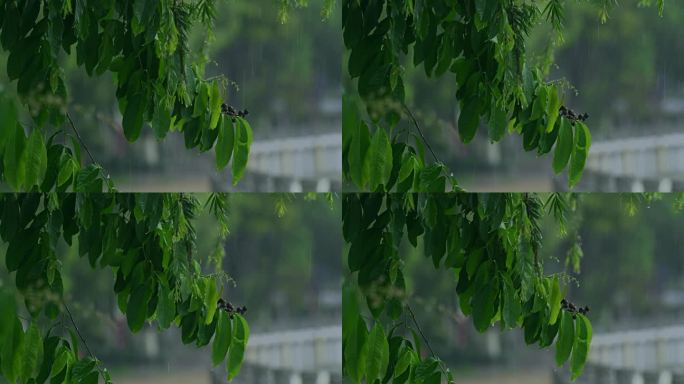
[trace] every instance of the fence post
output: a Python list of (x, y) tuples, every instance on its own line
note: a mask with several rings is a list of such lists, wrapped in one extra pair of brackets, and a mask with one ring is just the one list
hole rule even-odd
[(671, 384), (684, 384), (684, 373), (673, 373), (672, 375), (672, 379)]

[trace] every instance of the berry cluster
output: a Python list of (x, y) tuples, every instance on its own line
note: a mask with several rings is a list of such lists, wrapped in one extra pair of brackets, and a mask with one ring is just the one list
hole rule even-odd
[(562, 299), (561, 304), (561, 308), (573, 314), (573, 319), (576, 319), (576, 316), (579, 312), (579, 314), (586, 315), (590, 310), (589, 306), (579, 307), (579, 308), (572, 303), (565, 299)]
[(569, 120), (572, 124), (574, 126), (576, 122), (580, 121), (582, 122), (586, 121), (589, 117), (588, 113), (577, 114), (572, 110), (563, 106), (561, 106), (559, 112), (560, 116), (561, 116)]
[(218, 301), (217, 306), (219, 309), (224, 310), (228, 313), (231, 319), (233, 319), (234, 315), (234, 314), (238, 314), (243, 315), (247, 312), (247, 308), (246, 306), (242, 306), (234, 307), (231, 302), (226, 301), (222, 298), (221, 297)]
[(223, 103), (221, 107), (222, 113), (226, 115), (231, 116), (234, 123), (236, 117), (240, 117), (242, 118), (246, 117), (249, 113), (250, 112), (246, 109), (242, 110), (238, 110), (231, 106), (224, 103)]

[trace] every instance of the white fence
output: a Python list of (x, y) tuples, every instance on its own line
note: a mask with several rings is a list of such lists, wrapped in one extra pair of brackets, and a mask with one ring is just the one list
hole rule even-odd
[(621, 191), (626, 192), (639, 192), (656, 190), (662, 192), (669, 192), (680, 189), (680, 185), (684, 180), (684, 134), (679, 133), (620, 139), (604, 141), (598, 141), (592, 145), (587, 163), (582, 189), (607, 192)]
[[(240, 384), (336, 384), (342, 382), (342, 327), (338, 326), (324, 327), (280, 332), (256, 334), (251, 336), (247, 347), (243, 369), (234, 382)], [(214, 383), (221, 383), (225, 381), (215, 376)]]
[[(247, 166), (248, 171), (238, 187), (245, 190), (263, 192), (299, 192), (306, 191), (327, 192), (341, 190), (342, 154), (342, 134), (338, 132), (256, 141), (252, 145), (250, 152), (250, 158)], [(226, 183), (226, 180), (220, 180), (219, 184)], [(217, 185), (218, 189), (222, 190), (221, 185)]]
[[(585, 372), (579, 381), (580, 383), (599, 384), (684, 384), (684, 326), (665, 327), (594, 335), (591, 346), (590, 354)], [(555, 383), (567, 383), (567, 374), (558, 371), (554, 373)]]

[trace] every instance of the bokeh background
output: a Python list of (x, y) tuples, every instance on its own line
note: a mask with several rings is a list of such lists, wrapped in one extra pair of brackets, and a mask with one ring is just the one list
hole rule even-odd
[[(339, 221), (341, 205), (339, 198), (324, 195), (260, 194), (230, 194), (229, 234), (225, 241), (219, 241), (219, 225), (210, 213), (205, 212), (198, 216), (195, 225), (198, 236), (196, 255), (206, 273), (214, 271), (213, 257), (218, 249), (226, 252), (220, 266), (235, 283), (226, 286), (223, 297), (236, 305), (245, 305), (251, 333), (241, 374), (232, 382), (237, 384), (288, 383), (291, 377), (323, 384), (341, 382), (341, 263), (342, 238)], [(77, 244), (70, 248), (60, 243), (66, 302), (89, 347), (111, 373), (115, 383), (127, 384), (226, 383), (225, 364), (213, 369), (211, 362), (211, 345), (200, 349), (192, 345), (182, 345), (180, 330), (173, 327), (161, 334), (152, 322), (136, 335), (129, 332), (125, 318), (119, 310), (113, 290), (114, 276), (110, 270), (93, 270), (86, 260), (79, 258)], [(0, 275), (0, 285), (13, 287), (14, 279), (3, 271)], [(0, 262), (4, 263), (4, 244), (0, 249)], [(209, 195), (197, 194), (202, 204)]]
[[(151, 129), (145, 128), (139, 141), (130, 145), (124, 137), (111, 73), (90, 79), (83, 69), (76, 66), (75, 57), (63, 57), (63, 63), (69, 91), (68, 108), (84, 140), (99, 163), (112, 175), (119, 191), (158, 192), (246, 191), (267, 192), (331, 191), (340, 189), (341, 157), (341, 80), (340, 59), (342, 51), (339, 4), (330, 15), (323, 15), (324, 2), (313, 2), (305, 7), (290, 9), (285, 20), (280, 2), (272, 0), (217, 1), (217, 17), (212, 37), (208, 37), (198, 29), (191, 34), (191, 46), (197, 58), (207, 54), (206, 77), (221, 75), (228, 77), (227, 103), (239, 109), (248, 109), (250, 122), (254, 131), (254, 143), (246, 176), (237, 187), (232, 187), (230, 171), (217, 172), (214, 163), (214, 152), (202, 153), (185, 150), (182, 134), (171, 132), (163, 142), (156, 140)], [(15, 84), (8, 81), (5, 67), (7, 54), (0, 51), (0, 92), (14, 93)], [(30, 126), (30, 119), (26, 118), (25, 123)]]
[[(589, 317), (595, 330), (588, 364), (584, 375), (576, 382), (585, 384), (660, 383), (678, 383), (684, 373), (684, 276), (683, 240), (679, 232), (684, 224), (684, 211), (675, 197), (670, 195), (651, 202), (615, 194), (583, 194), (578, 197), (577, 210), (569, 221), (564, 236), (553, 217), (543, 223), (544, 239), (540, 254), (545, 273), (568, 271), (568, 298), (575, 304), (590, 307)], [(522, 330), (503, 331), (496, 325), (484, 334), (477, 333), (470, 318), (465, 318), (459, 309), (454, 276), (446, 271), (435, 271), (431, 262), (425, 258), (419, 245), (418, 250), (407, 247), (408, 257), (406, 273), (410, 293), (409, 302), (423, 331), (436, 353), (454, 371), (457, 382), (464, 384), (570, 384), (569, 373), (565, 368), (556, 368), (554, 360), (555, 348), (541, 350), (538, 346), (525, 344)], [(583, 251), (579, 274), (573, 271), (572, 264), (566, 269), (566, 261), (577, 235)], [(644, 381), (632, 381), (635, 376)]]

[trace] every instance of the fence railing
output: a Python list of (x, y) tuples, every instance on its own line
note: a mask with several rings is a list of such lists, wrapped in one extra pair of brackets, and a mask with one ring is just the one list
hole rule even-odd
[[(593, 337), (590, 353), (589, 360), (584, 373), (577, 382), (581, 384), (684, 384), (684, 326), (670, 326), (665, 327), (640, 330), (617, 332), (605, 334), (598, 334)], [(554, 384), (569, 384), (567, 371), (554, 371)]]
[[(239, 376), (232, 382), (238, 384), (342, 384), (342, 326), (333, 326), (299, 330), (259, 334), (255, 334), (250, 337), (245, 356), (245, 363)], [(217, 384), (226, 382), (222, 371), (217, 371), (212, 376), (212, 383)]]

